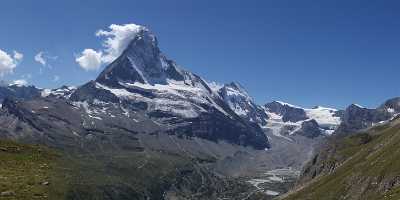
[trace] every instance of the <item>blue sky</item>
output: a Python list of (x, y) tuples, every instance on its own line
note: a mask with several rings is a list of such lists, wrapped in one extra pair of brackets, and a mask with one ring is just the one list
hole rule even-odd
[[(145, 25), (158, 36), (160, 47), (165, 54), (182, 66), (200, 75), (206, 79), (221, 82), (239, 81), (260, 104), (273, 100), (281, 100), (304, 106), (324, 105), (342, 108), (353, 102), (370, 107), (376, 106), (388, 98), (400, 96), (399, 78), (400, 72), (400, 2), (388, 0), (384, 1), (355, 1), (351, 0), (325, 1), (317, 1), (305, 0), (301, 1), (235, 0), (204, 0), (198, 1), (176, 0), (148, 0), (144, 1), (126, 0), (99, 0), (93, 1), (69, 0), (62, 1), (40, 0), (2, 0), (0, 8), (0, 49), (12, 56), (14, 49), (24, 55), (11, 74), (7, 74), (0, 78), (7, 80), (27, 79), (29, 83), (42, 87), (57, 87), (63, 84), (78, 85), (96, 77), (104, 67), (93, 71), (84, 71), (75, 61), (75, 57), (86, 48), (101, 49), (101, 40), (94, 35), (98, 29), (106, 29), (111, 24), (122, 24), (133, 23)], [(43, 50), (47, 62), (45, 67), (35, 61), (34, 56)]]

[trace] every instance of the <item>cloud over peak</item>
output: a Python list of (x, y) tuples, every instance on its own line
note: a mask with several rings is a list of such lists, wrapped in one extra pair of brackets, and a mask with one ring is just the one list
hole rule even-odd
[(103, 58), (102, 58), (105, 63), (109, 63), (116, 59), (119, 55), (120, 56), (129, 44), (135, 37), (140, 31), (146, 29), (145, 27), (138, 25), (134, 24), (130, 24), (120, 25), (113, 24), (109, 26), (110, 31), (103, 30), (99, 30), (96, 34), (96, 36), (105, 38), (103, 42), (104, 50), (105, 54)]
[(113, 24), (108, 27), (110, 30), (100, 30), (96, 32), (96, 36), (103, 38), (102, 44), (103, 48), (97, 51), (89, 48), (84, 50), (76, 59), (76, 61), (83, 69), (87, 70), (95, 70), (99, 69), (102, 64), (106, 64), (110, 63), (116, 59), (126, 48), (129, 45), (130, 41), (134, 39), (139, 32), (143, 30), (148, 30), (143, 26), (132, 24), (127, 24), (121, 25)]

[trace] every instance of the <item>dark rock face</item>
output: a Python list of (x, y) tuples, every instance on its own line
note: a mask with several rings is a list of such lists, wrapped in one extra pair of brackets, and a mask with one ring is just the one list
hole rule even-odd
[(312, 120), (308, 120), (303, 122), (300, 130), (296, 132), (297, 134), (305, 136), (309, 138), (314, 138), (320, 136), (322, 133), (320, 128), (317, 122), (313, 119)]
[(31, 99), (42, 96), (41, 95), (41, 90), (33, 86), (25, 86), (12, 85), (8, 86), (0, 86), (0, 101), (3, 101), (5, 98), (10, 97), (18, 99)]
[[(217, 142), (220, 140), (224, 140), (229, 142), (235, 144), (246, 146), (251, 146), (257, 149), (263, 149), (268, 147), (265, 144), (264, 133), (258, 125), (253, 123), (244, 123), (233, 120), (226, 120), (225, 116), (218, 112), (213, 112), (209, 113), (205, 113), (201, 115), (198, 118), (190, 119), (189, 123), (192, 125), (188, 126), (182, 126), (172, 131), (179, 135), (194, 136), (206, 139)], [(254, 133), (256, 134), (246, 134), (246, 132)]]
[(400, 112), (400, 97), (396, 97), (386, 101), (380, 106), (376, 108), (365, 108), (355, 104), (350, 105), (343, 113), (338, 113), (338, 115), (341, 115), (343, 120), (341, 124), (336, 131), (338, 133), (351, 133), (356, 132), (360, 130), (368, 128), (376, 124), (383, 123), (393, 119), (397, 117)]
[(375, 109), (371, 109), (358, 106), (359, 105), (351, 104), (345, 111), (343, 116), (343, 120), (336, 132), (341, 133), (348, 133), (353, 132), (370, 127), (374, 124), (384, 121), (389, 120), (393, 115), (386, 110), (381, 108)]
[(82, 86), (71, 95), (70, 100), (79, 102), (80, 101), (85, 101), (92, 102), (96, 99), (107, 102), (119, 103), (119, 101), (118, 97), (113, 94), (109, 91), (96, 88), (96, 82), (92, 81), (90, 81)]
[(275, 102), (267, 103), (264, 107), (270, 111), (283, 116), (283, 118), (282, 118), (284, 122), (290, 121), (291, 122), (296, 122), (308, 119), (308, 118), (304, 110), (304, 109), (293, 107), (279, 102), (273, 101)]
[[(30, 143), (37, 143), (60, 149), (64, 149), (86, 151), (115, 148), (122, 149), (140, 149), (141, 145), (139, 144), (135, 135), (139, 133), (151, 133), (159, 131), (158, 125), (144, 119), (139, 125), (132, 122), (132, 117), (139, 119), (145, 118), (139, 113), (134, 116), (126, 117), (119, 109), (112, 106), (104, 105), (95, 105), (89, 109), (85, 104), (79, 104), (73, 105), (69, 101), (54, 97), (48, 97), (46, 98), (39, 98), (32, 100), (27, 100), (21, 101), (9, 98), (5, 99), (0, 114), (0, 138), (5, 138), (24, 141)], [(106, 114), (101, 112), (105, 109), (109, 110)]]

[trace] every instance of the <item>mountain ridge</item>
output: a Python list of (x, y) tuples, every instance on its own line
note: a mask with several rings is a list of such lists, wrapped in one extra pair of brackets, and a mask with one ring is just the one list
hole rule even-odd
[[(214, 140), (225, 139), (237, 144), (250, 145), (256, 148), (264, 149), (269, 147), (268, 140), (259, 127), (237, 116), (225, 103), (218, 94), (214, 93), (202, 78), (188, 71), (180, 69), (173, 61), (167, 59), (160, 51), (156, 37), (145, 28), (137, 34), (120, 56), (103, 70), (96, 80), (90, 82), (78, 88), (71, 96), (72, 101), (88, 102), (90, 104), (96, 101), (108, 102), (122, 105), (124, 110), (143, 111), (152, 120), (168, 126), (172, 124), (167, 132), (175, 132), (189, 136), (196, 136)], [(205, 131), (203, 123), (208, 123)]]

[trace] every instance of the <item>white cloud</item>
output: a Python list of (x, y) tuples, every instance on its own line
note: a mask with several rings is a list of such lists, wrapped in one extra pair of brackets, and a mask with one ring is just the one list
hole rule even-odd
[(34, 60), (44, 66), (45, 66), (47, 62), (46, 61), (44, 57), (43, 56), (44, 52), (42, 51), (41, 51), (39, 53), (35, 55)]
[[(129, 44), (136, 36), (139, 32), (143, 30), (148, 30), (144, 27), (139, 25), (133, 24), (127, 24), (121, 25), (113, 24), (109, 26), (109, 30), (100, 30), (96, 32), (96, 36), (103, 38), (102, 44), (103, 48), (97, 51), (92, 49), (85, 49), (79, 58), (83, 58), (79, 60), (79, 62), (77, 58), (76, 60), (83, 69), (88, 70), (88, 67), (83, 66), (82, 64), (88, 64), (88, 62), (82, 62), (88, 59), (81, 56), (85, 54), (85, 50), (88, 54), (90, 50), (92, 64), (98, 64), (97, 70), (102, 64), (112, 63), (110, 62), (114, 61), (124, 51)], [(100, 55), (100, 59), (97, 59), (99, 55)]]
[(133, 24), (129, 24), (121, 25), (113, 24), (109, 26), (110, 31), (103, 30), (99, 30), (96, 34), (96, 36), (100, 37), (104, 37), (105, 39), (103, 42), (103, 46), (105, 47), (105, 51), (104, 49), (105, 54), (103, 58), (102, 59), (105, 63), (109, 63), (116, 59), (117, 57), (121, 55), (121, 54), (140, 31), (145, 29), (145, 27), (139, 25)]
[(20, 61), (22, 61), (24, 55), (16, 51), (14, 51), (14, 55), (12, 56), (0, 49), (0, 76), (4, 76), (5, 74), (12, 73), (15, 68), (16, 68)]
[(13, 82), (9, 85), (13, 85), (24, 86), (28, 84), (27, 80), (23, 79), (20, 79), (12, 81)]
[(47, 67), (51, 68), (51, 65), (48, 64), (48, 61), (51, 60), (56, 60), (57, 58), (57, 56), (51, 56), (47, 53), (43, 51), (38, 52), (35, 56), (34, 59), (34, 60), (39, 63), (43, 66), (47, 66)]
[(54, 82), (58, 82), (60, 79), (61, 78), (57, 75), (54, 75), (53, 80)]
[(91, 49), (85, 49), (76, 59), (76, 61), (81, 67), (87, 71), (92, 70), (96, 70), (100, 68), (102, 62), (101, 60), (102, 56), (102, 52), (96, 52), (95, 50)]
[(17, 61), (21, 61), (23, 58), (23, 54), (18, 52), (14, 50), (13, 52), (14, 54), (13, 58)]

